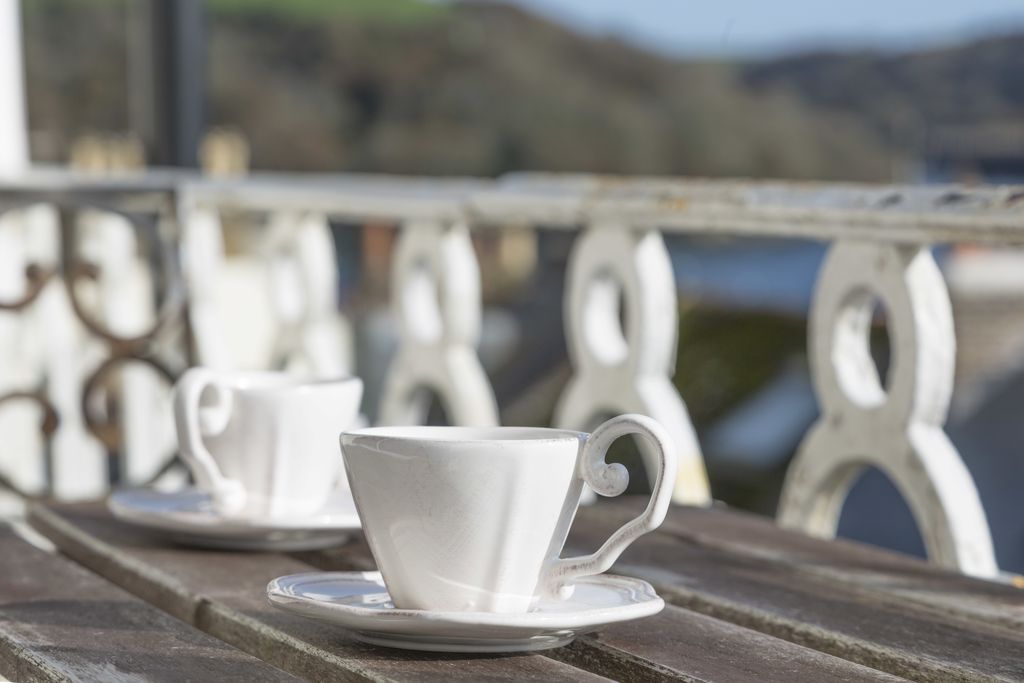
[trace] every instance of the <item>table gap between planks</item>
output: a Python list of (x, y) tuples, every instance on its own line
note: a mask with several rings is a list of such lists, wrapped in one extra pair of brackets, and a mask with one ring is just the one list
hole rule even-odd
[[(915, 559), (848, 542), (825, 542), (778, 529), (769, 520), (725, 509), (673, 508), (661, 529), (641, 539), (628, 549), (613, 571), (650, 580), (669, 605), (653, 618), (611, 626), (581, 637), (568, 647), (532, 654), (492, 656), (405, 652), (362, 645), (337, 628), (281, 612), (268, 605), (263, 588), (275, 576), (313, 570), (373, 570), (373, 559), (361, 537), (335, 550), (284, 554), (207, 551), (169, 545), (113, 519), (102, 503), (35, 504), (30, 507), (28, 521), (66, 557), (44, 556), (34, 548), (24, 554), (3, 550), (0, 573), (7, 577), (40, 565), (41, 581), (58, 571), (85, 575), (98, 584), (86, 601), (126, 603), (139, 614), (156, 614), (151, 639), (172, 628), (199, 647), (222, 649), (220, 656), (256, 668), (270, 681), (295, 676), (312, 680), (421, 680), (824, 681), (829, 680), (1024, 681), (1024, 590), (1011, 585), (979, 581), (941, 570)], [(77, 638), (105, 639), (116, 613), (88, 624), (64, 612), (82, 612), (71, 597), (54, 598), (41, 589), (36, 597), (0, 592), (0, 672), (20, 680), (62, 680), (53, 671), (102, 665), (109, 648), (84, 651), (79, 662), (66, 652), (63, 659), (38, 663), (63, 630), (76, 629)], [(626, 498), (605, 501), (580, 510), (568, 543), (568, 552), (592, 550), (642, 506), (643, 501)], [(188, 680), (185, 670), (167, 672), (152, 664), (150, 671), (130, 670), (134, 680)], [(228, 680), (215, 672), (216, 660), (202, 679)], [(47, 616), (32, 622), (35, 608)], [(33, 604), (55, 602), (49, 611)]]

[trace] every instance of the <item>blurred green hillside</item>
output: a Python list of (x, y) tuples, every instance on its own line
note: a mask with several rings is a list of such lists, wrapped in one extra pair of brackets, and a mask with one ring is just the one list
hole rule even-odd
[[(1020, 62), (1024, 38), (997, 54), (965, 48), (935, 58), (826, 55), (747, 64), (675, 61), (613, 40), (585, 37), (516, 8), (488, 3), (439, 4), (414, 0), (210, 0), (209, 57), (210, 124), (236, 126), (250, 138), (255, 169), (493, 175), (512, 170), (592, 171), (596, 172), (878, 180), (899, 177), (915, 148), (911, 141), (936, 113), (1021, 114), (1020, 67), (1011, 83), (1003, 69)], [(130, 0), (26, 0), (30, 113), (36, 159), (63, 160), (71, 139), (85, 131), (122, 131), (131, 128), (126, 83), (131, 66), (126, 44)]]
[(449, 6), (421, 0), (207, 0), (207, 5), (211, 12), (219, 15), (238, 14), (250, 15), (283, 16), (292, 21), (308, 21), (317, 22), (325, 19), (342, 17), (363, 21), (401, 22), (413, 23), (446, 15)]
[(929, 132), (944, 126), (979, 127), (1009, 123), (1024, 131), (1024, 35), (1005, 35), (977, 41), (972, 44), (905, 54), (851, 53), (811, 53), (743, 66), (743, 81), (755, 92), (778, 92), (781, 88), (817, 110), (854, 113), (888, 146), (902, 152), (917, 152), (926, 143)]

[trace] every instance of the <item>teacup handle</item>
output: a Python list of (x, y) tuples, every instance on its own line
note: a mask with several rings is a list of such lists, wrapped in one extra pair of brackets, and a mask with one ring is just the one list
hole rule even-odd
[[(214, 436), (224, 430), (230, 418), (232, 407), (232, 392), (220, 382), (217, 373), (207, 368), (195, 367), (186, 371), (175, 384), (173, 395), (175, 420), (181, 454), (195, 477), (199, 488), (209, 493), (218, 512), (229, 513), (236, 511), (245, 504), (245, 491), (241, 483), (223, 475), (203, 441), (203, 436)], [(200, 409), (201, 395), (209, 388), (216, 392), (216, 409)]]
[(670, 504), (677, 467), (675, 449), (667, 430), (654, 420), (643, 415), (627, 414), (610, 419), (597, 428), (583, 444), (579, 467), (581, 478), (595, 490), (605, 496), (617, 496), (625, 492), (629, 479), (628, 470), (621, 464), (604, 462), (608, 449), (617, 438), (631, 434), (638, 434), (652, 447), (657, 459), (657, 472), (653, 482), (651, 499), (643, 513), (614, 532), (596, 552), (586, 556), (554, 560), (547, 568), (542, 589), (547, 595), (566, 597), (571, 592), (573, 579), (601, 573), (609, 569), (628, 546), (639, 537), (657, 528), (663, 522)]

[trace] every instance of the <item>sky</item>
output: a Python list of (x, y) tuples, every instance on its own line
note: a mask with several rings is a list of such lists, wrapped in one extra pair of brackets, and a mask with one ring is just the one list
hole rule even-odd
[(601, 0), (506, 0), (554, 18), (579, 30), (598, 35), (611, 34), (652, 49), (672, 54), (732, 57), (767, 56), (823, 47), (848, 48), (867, 47), (897, 51), (961, 42), (984, 35), (1024, 29), (1024, 0)]

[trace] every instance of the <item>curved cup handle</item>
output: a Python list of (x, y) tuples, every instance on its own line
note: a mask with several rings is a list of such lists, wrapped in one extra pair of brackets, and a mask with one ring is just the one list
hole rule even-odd
[[(175, 421), (181, 454), (195, 477), (200, 489), (211, 494), (216, 511), (227, 514), (238, 511), (245, 503), (245, 490), (240, 482), (225, 477), (220, 471), (213, 457), (203, 442), (202, 436), (212, 436), (224, 430), (230, 417), (232, 405), (232, 393), (219, 381), (216, 373), (207, 368), (195, 367), (186, 371), (175, 384), (173, 395)], [(199, 409), (202, 393), (209, 388), (216, 392), (216, 409)]]
[(643, 513), (614, 532), (595, 553), (585, 556), (553, 560), (548, 566), (543, 578), (542, 591), (549, 596), (565, 598), (571, 596), (573, 579), (601, 573), (609, 569), (628, 546), (639, 537), (657, 528), (663, 522), (670, 504), (677, 466), (675, 449), (667, 431), (653, 419), (642, 415), (628, 414), (610, 419), (597, 428), (583, 444), (580, 465), (580, 473), (584, 481), (600, 494), (607, 496), (617, 496), (625, 491), (629, 480), (627, 469), (619, 463), (605, 463), (607, 452), (612, 443), (621, 436), (638, 433), (651, 448), (650, 453), (657, 459), (657, 473), (652, 485), (652, 496)]

